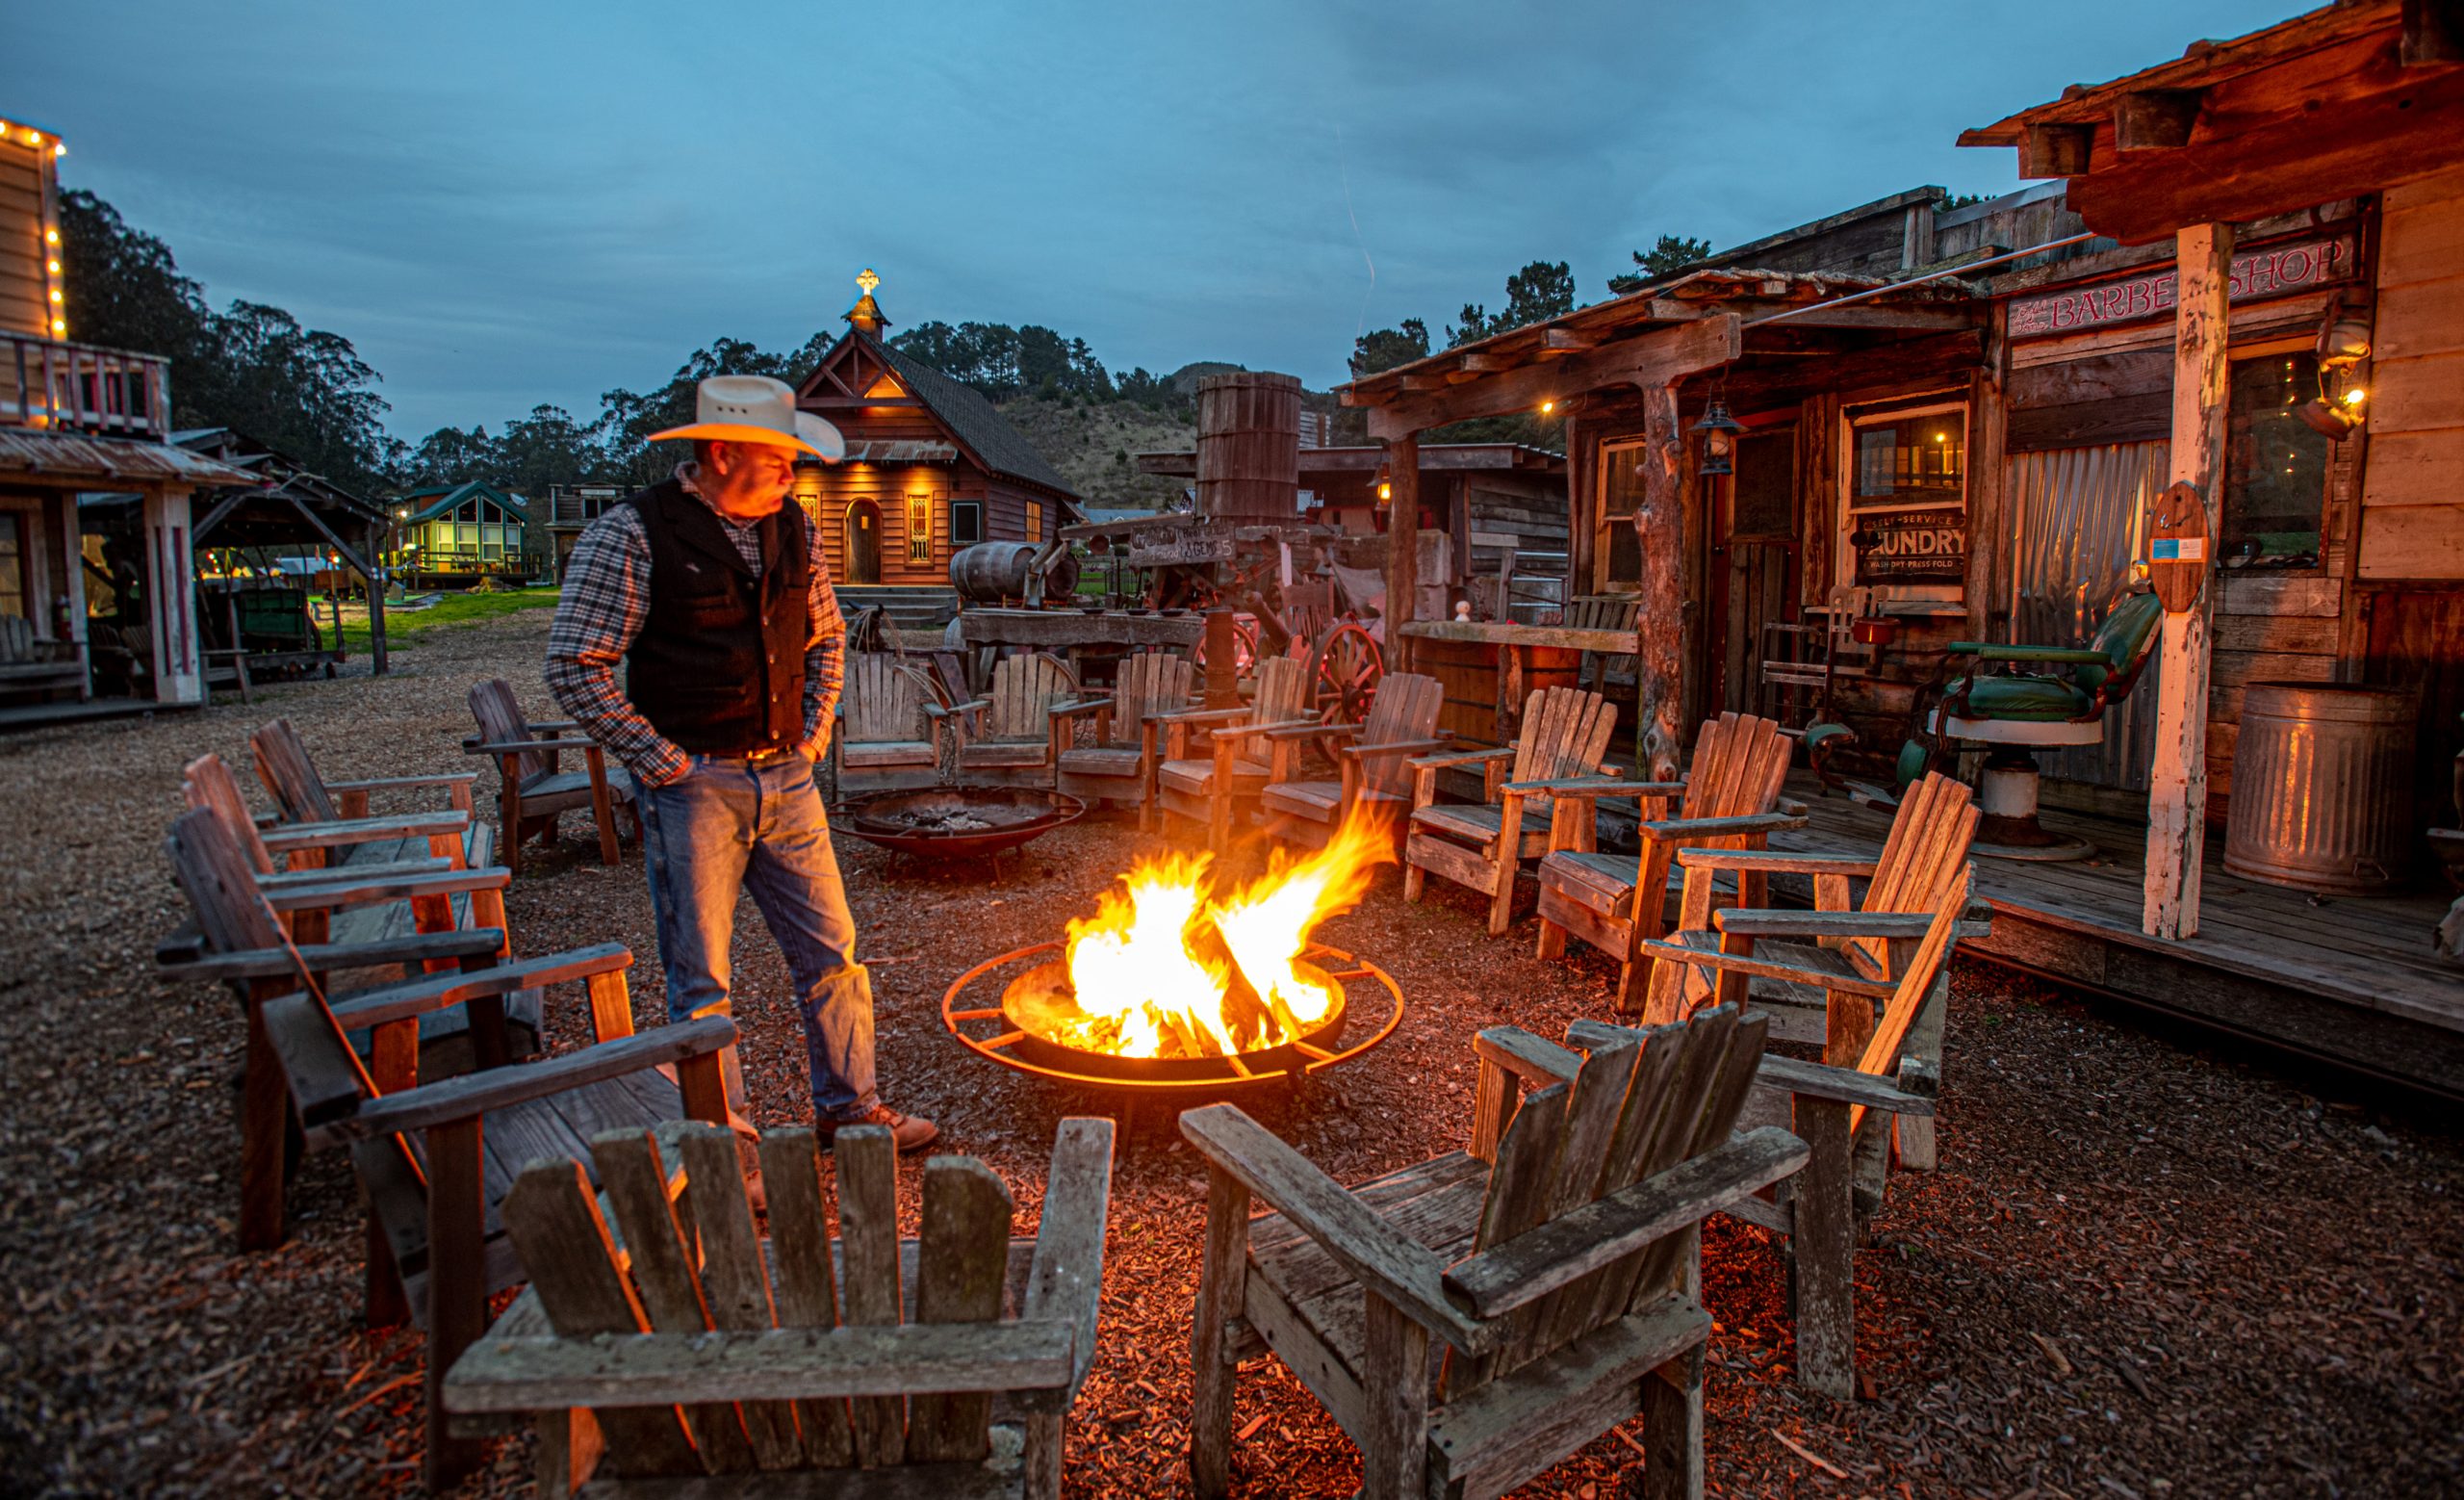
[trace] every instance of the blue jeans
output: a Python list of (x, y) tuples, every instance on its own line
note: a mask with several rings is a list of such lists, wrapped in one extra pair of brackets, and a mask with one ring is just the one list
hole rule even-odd
[[(783, 951), (802, 1014), (817, 1120), (861, 1116), (878, 1102), (874, 1055), (874, 1018), (868, 972), (854, 959), (856, 934), (811, 765), (799, 754), (756, 768), (743, 761), (695, 755), (691, 771), (679, 781), (637, 793), (646, 864), (672, 1020), (730, 1012), (730, 944), (739, 894), (748, 889)], [(722, 1055), (730, 1108), (744, 1115), (744, 1088), (734, 1047)]]

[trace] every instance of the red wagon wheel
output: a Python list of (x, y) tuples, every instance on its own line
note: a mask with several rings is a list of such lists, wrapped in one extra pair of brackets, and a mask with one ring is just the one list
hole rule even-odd
[[(1245, 680), (1253, 674), (1257, 654), (1258, 628), (1249, 616), (1236, 615), (1232, 626), (1235, 647), (1235, 676)], [(1202, 671), (1206, 663), (1204, 638), (1202, 634), (1197, 643), (1191, 649), (1192, 663)]]
[(1313, 654), (1312, 681), (1322, 723), (1358, 723), (1366, 720), (1383, 672), (1382, 652), (1376, 639), (1357, 621), (1344, 621), (1329, 628), (1317, 640)]

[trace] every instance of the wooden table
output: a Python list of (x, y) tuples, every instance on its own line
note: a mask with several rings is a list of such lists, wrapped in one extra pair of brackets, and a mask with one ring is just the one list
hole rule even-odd
[(968, 608), (959, 616), (962, 638), (969, 648), (1019, 648), (1061, 653), (1076, 669), (1082, 654), (1091, 647), (1123, 651), (1161, 646), (1187, 651), (1199, 643), (1204, 634), (1204, 614), (1194, 610), (1168, 617), (1154, 613), (1009, 608)]

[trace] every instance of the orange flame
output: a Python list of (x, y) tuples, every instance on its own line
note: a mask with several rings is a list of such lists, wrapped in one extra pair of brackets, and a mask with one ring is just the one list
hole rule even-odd
[(1225, 896), (1212, 891), (1210, 856), (1178, 854), (1140, 859), (1116, 890), (1104, 892), (1096, 915), (1068, 923), (1065, 964), (1076, 1005), (1086, 1019), (1059, 1040), (1081, 1048), (1135, 1057), (1216, 1056), (1285, 1045), (1305, 1035), (1335, 1007), (1337, 994), (1297, 967), (1318, 923), (1353, 908), (1367, 892), (1378, 865), (1393, 862), (1392, 841), (1382, 820), (1357, 815), (1341, 826), (1325, 847), (1295, 860), (1278, 850), (1266, 874)]

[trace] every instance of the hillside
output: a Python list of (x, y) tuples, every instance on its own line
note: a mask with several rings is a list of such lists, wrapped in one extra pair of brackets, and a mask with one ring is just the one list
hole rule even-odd
[(1085, 402), (1024, 396), (1002, 404), (999, 409), (1063, 475), (1083, 499), (1093, 505), (1170, 507), (1181, 498), (1180, 481), (1137, 473), (1133, 456), (1142, 452), (1193, 449), (1195, 442), (1194, 413), (1186, 408), (1161, 410), (1127, 401)]

